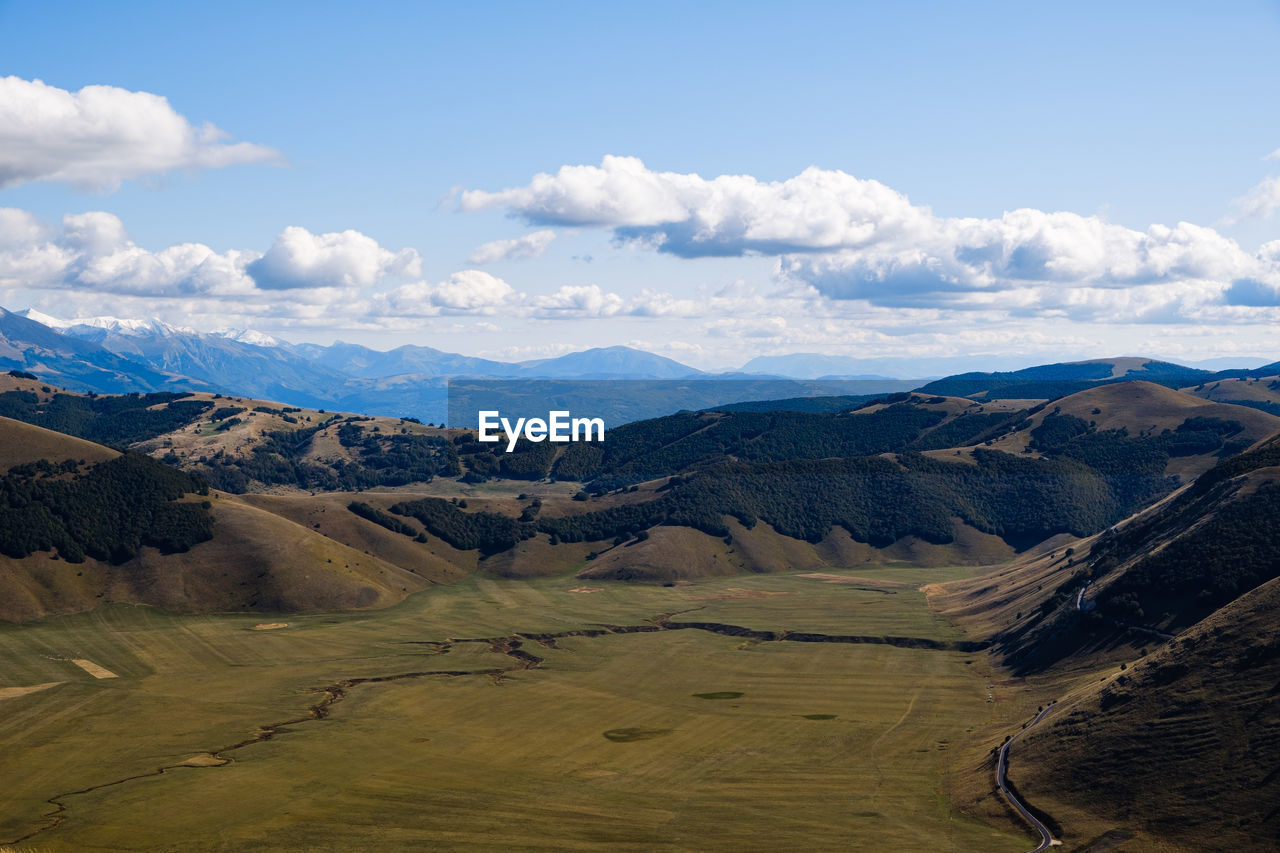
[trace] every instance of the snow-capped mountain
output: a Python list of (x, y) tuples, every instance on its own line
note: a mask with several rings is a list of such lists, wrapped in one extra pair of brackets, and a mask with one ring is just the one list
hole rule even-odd
[(232, 329), (214, 330), (210, 334), (216, 336), (260, 347), (273, 347), (286, 346), (285, 342), (268, 334), (245, 328), (243, 329)]
[[(412, 415), (434, 422), (443, 421), (451, 381), (456, 392), (459, 380), (514, 379), (547, 383), (566, 380), (698, 380), (686, 396), (631, 413), (636, 418), (668, 413), (662, 404), (691, 409), (748, 399), (770, 399), (803, 395), (801, 388), (781, 387), (760, 376), (708, 374), (668, 358), (623, 346), (589, 349), (556, 357), (519, 362), (503, 362), (442, 351), (428, 346), (406, 345), (385, 352), (341, 341), (330, 345), (294, 344), (251, 329), (225, 329), (206, 333), (156, 319), (138, 320), (107, 317), (60, 319), (31, 309), (0, 315), (0, 364), (31, 371), (53, 383), (79, 390), (111, 391), (200, 389), (303, 406), (394, 416)], [(884, 393), (912, 388), (910, 380), (879, 381), (843, 393)], [(654, 391), (649, 394), (655, 401), (667, 395)], [(736, 380), (716, 386), (713, 379)]]

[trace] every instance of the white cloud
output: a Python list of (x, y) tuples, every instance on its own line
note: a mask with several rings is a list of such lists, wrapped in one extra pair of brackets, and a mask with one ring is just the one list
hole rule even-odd
[(101, 85), (87, 86), (74, 93), (34, 80), (11, 76), (0, 78), (0, 188), (41, 180), (63, 181), (85, 190), (114, 190), (123, 180), (187, 169), (216, 168), (239, 164), (279, 160), (281, 156), (277, 150), (257, 144), (227, 142), (225, 133), (209, 123), (197, 128), (172, 108), (164, 96)]
[(387, 277), (414, 276), (421, 274), (421, 260), (416, 250), (409, 248), (394, 252), (384, 249), (372, 238), (353, 230), (315, 235), (300, 226), (288, 226), (277, 238), (266, 254), (248, 266), (248, 272), (261, 288), (275, 290), (332, 286), (363, 287), (375, 284)]
[(35, 245), (46, 240), (52, 230), (31, 213), (15, 208), (0, 208), (0, 249)]
[(584, 286), (565, 285), (550, 295), (530, 298), (535, 316), (546, 318), (562, 318), (607, 317), (621, 313), (625, 307), (623, 298), (615, 293), (605, 292), (597, 285)]
[[(129, 236), (123, 222), (116, 215), (98, 210), (64, 216), (60, 228), (47, 225), (25, 211), (0, 207), (0, 288), (74, 292), (79, 300), (118, 298), (137, 310), (130, 298), (210, 301), (199, 310), (214, 314), (208, 306), (219, 302), (226, 317), (259, 318), (265, 314), (287, 319), (317, 320), (339, 316), (348, 321), (368, 314), (371, 304), (359, 294), (362, 288), (378, 285), (395, 276), (420, 273), (420, 259), (414, 250), (388, 251), (371, 238), (353, 231), (313, 236), (303, 228), (287, 227), (266, 255), (251, 249), (233, 249), (220, 253), (201, 243), (183, 243), (153, 251), (137, 245)], [(139, 313), (149, 317), (159, 310), (155, 306)], [(247, 325), (230, 320), (213, 325)]]
[(63, 217), (61, 244), (81, 254), (95, 256), (103, 255), (130, 244), (124, 224), (116, 215), (100, 211), (91, 211), (80, 214), (69, 214)]
[(446, 281), (434, 286), (432, 297), (433, 303), (445, 309), (462, 312), (480, 311), (496, 307), (509, 300), (514, 294), (514, 290), (503, 280), (483, 271), (475, 270), (463, 270), (452, 275)]
[(492, 314), (515, 299), (517, 293), (505, 281), (481, 270), (464, 270), (453, 274), (445, 281), (438, 283), (417, 282), (401, 286), (384, 295), (375, 298), (375, 312), (384, 315), (426, 317), (444, 314)]
[[(710, 180), (694, 174), (649, 171), (637, 158), (607, 156), (599, 166), (564, 166), (555, 174), (539, 173), (525, 186), (493, 192), (466, 191), (461, 194), (461, 209), (474, 210), (502, 206), (530, 221), (611, 228), (619, 241), (684, 257), (771, 255), (777, 258), (778, 282), (795, 293), (810, 286), (814, 295), (837, 300), (864, 300), (879, 305), (978, 310), (1004, 307), (1023, 314), (1058, 313), (1105, 318), (1108, 311), (1149, 320), (1222, 302), (1242, 280), (1280, 283), (1280, 262), (1247, 252), (1211, 228), (1186, 223), (1135, 230), (1095, 216), (1025, 209), (1008, 212), (998, 219), (942, 218), (879, 182), (812, 167), (786, 181), (762, 182), (752, 177), (724, 175)], [(1277, 181), (1275, 204), (1280, 207), (1280, 185)]]
[(910, 242), (888, 241), (872, 246), (827, 253), (786, 255), (779, 259), (779, 276), (812, 285), (825, 296), (837, 299), (864, 299), (880, 305), (961, 308), (1008, 308), (1024, 312), (1059, 309), (1084, 311), (1091, 304), (1101, 316), (1112, 306), (1144, 306), (1147, 313), (1176, 302), (1191, 305), (1216, 302), (1241, 277), (1276, 274), (1280, 268), (1259, 255), (1251, 255), (1212, 229), (1183, 222), (1173, 227), (1153, 225), (1145, 233), (1077, 214), (1018, 209), (997, 220), (936, 219), (935, 228)]
[(75, 272), (74, 281), (78, 286), (103, 292), (126, 293), (160, 296), (205, 294), (224, 296), (247, 293), (253, 290), (252, 281), (244, 274), (246, 260), (257, 257), (257, 253), (246, 253), (235, 250), (220, 255), (204, 244), (188, 243), (168, 247), (158, 252), (151, 252), (129, 243), (107, 254), (83, 258)]
[(1244, 196), (1232, 202), (1239, 211), (1240, 218), (1266, 218), (1280, 208), (1280, 176), (1271, 176), (1255, 186)]
[(498, 240), (485, 243), (475, 249), (469, 257), (469, 264), (482, 265), (507, 260), (534, 258), (543, 255), (556, 236), (555, 230), (544, 229), (515, 238)]
[(198, 294), (227, 295), (244, 293), (253, 289), (253, 282), (245, 273), (245, 266), (259, 254), (234, 250), (220, 255), (204, 244), (186, 243), (153, 252), (137, 246), (129, 237), (122, 222), (114, 214), (98, 211), (64, 216), (61, 230), (50, 228), (24, 212), (5, 208), (0, 211), (0, 226), (13, 226), (0, 245), (0, 284), (15, 287), (83, 290), (101, 293), (131, 294), (167, 297)]
[(645, 289), (628, 303), (627, 313), (635, 316), (648, 317), (695, 317), (722, 311), (738, 313), (748, 307), (750, 300), (740, 300), (736, 298), (718, 298), (707, 300), (700, 300), (676, 297), (672, 294)]
[(557, 174), (538, 173), (527, 186), (491, 192), (471, 190), (461, 193), (462, 210), (478, 210), (504, 206), (532, 222), (616, 228), (620, 238), (654, 245), (666, 252), (686, 257), (826, 249), (865, 244), (893, 233), (914, 231), (929, 215), (927, 208), (914, 207), (905, 196), (876, 181), (857, 179), (843, 172), (811, 168), (784, 182), (761, 182), (750, 176), (725, 175), (709, 180), (694, 174), (649, 171), (638, 158), (606, 156), (600, 166), (563, 166)]
[(539, 172), (527, 187), (513, 188), (493, 193), (475, 190), (463, 190), (460, 199), (462, 210), (478, 210), (505, 205), (534, 221), (562, 224), (601, 225), (653, 225), (682, 219), (688, 210), (678, 197), (682, 188), (695, 188), (703, 182), (695, 175), (690, 176), (650, 172), (638, 158), (605, 156), (601, 166), (563, 166), (555, 176)]

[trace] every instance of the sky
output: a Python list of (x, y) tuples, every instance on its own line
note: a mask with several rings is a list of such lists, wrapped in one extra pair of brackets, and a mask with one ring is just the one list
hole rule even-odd
[(506, 360), (535, 357), (626, 343), (706, 369), (735, 368), (754, 356), (806, 352), (909, 364), (1007, 367), (1067, 359), (1142, 354), (1186, 362), (1232, 358), (1263, 364), (1280, 356), (1280, 3), (664, 3), (73, 3), (0, 1), (0, 305), (63, 317), (156, 318), (203, 331), (248, 327), (292, 341), (350, 341), (382, 349), (409, 343)]

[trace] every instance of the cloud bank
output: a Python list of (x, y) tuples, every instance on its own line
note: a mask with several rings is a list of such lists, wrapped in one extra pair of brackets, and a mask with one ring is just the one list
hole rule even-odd
[[(1280, 241), (1251, 254), (1213, 229), (1184, 222), (1136, 230), (1093, 216), (1028, 209), (1009, 211), (999, 218), (945, 218), (880, 182), (813, 167), (788, 180), (765, 182), (743, 175), (702, 176), (649, 170), (638, 158), (606, 156), (599, 166), (575, 165), (536, 175), (527, 185), (498, 191), (466, 190), (459, 196), (462, 211), (503, 208), (531, 223), (610, 228), (618, 241), (686, 258), (761, 255), (777, 258), (776, 277), (784, 285), (808, 288), (830, 300), (862, 300), (878, 306), (1007, 311), (1098, 320), (1174, 322), (1214, 305), (1259, 306), (1280, 288)], [(1261, 211), (1273, 202), (1264, 199), (1253, 206)], [(1280, 206), (1280, 184), (1276, 185), (1274, 202)]]
[(317, 235), (297, 226), (286, 227), (265, 254), (251, 249), (235, 249), (220, 253), (201, 243), (183, 243), (154, 251), (138, 246), (129, 236), (123, 222), (115, 214), (99, 211), (65, 215), (58, 227), (43, 222), (27, 211), (0, 207), (0, 289), (59, 290), (165, 299), (200, 297), (236, 301), (256, 298), (265, 304), (282, 302), (279, 291), (287, 290), (289, 303), (323, 304), (353, 297), (359, 289), (393, 283), (398, 278), (420, 275), (420, 259), (415, 249), (387, 250), (368, 236), (352, 231)]

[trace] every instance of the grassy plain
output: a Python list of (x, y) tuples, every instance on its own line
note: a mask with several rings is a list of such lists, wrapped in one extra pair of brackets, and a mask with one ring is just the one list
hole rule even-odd
[[(982, 774), (967, 743), (998, 737), (1006, 712), (989, 700), (984, 655), (879, 644), (767, 641), (693, 630), (652, 630), (666, 613), (675, 621), (721, 622), (752, 629), (954, 640), (960, 636), (930, 613), (918, 584), (961, 577), (971, 570), (862, 567), (846, 575), (866, 582), (836, 583), (793, 575), (739, 576), (665, 587), (560, 578), (521, 580), (472, 579), (424, 591), (385, 611), (279, 616), (287, 627), (256, 631), (263, 615), (175, 616), (147, 607), (115, 605), (83, 614), (0, 628), (0, 687), (62, 683), (4, 700), (0, 710), (0, 843), (18, 850), (735, 849), (1018, 851), (1027, 840), (1009, 821), (988, 824), (954, 810), (947, 793), (960, 775)], [(71, 660), (89, 660), (119, 676), (97, 680)], [(541, 641), (522, 636), (588, 631)], [(651, 629), (601, 633), (601, 625)]]

